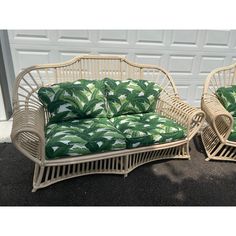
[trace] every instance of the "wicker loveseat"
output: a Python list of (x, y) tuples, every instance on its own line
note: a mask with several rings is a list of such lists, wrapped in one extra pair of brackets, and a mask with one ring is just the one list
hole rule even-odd
[(215, 160), (232, 161), (236, 161), (236, 64), (234, 64), (229, 66), (218, 68), (212, 71), (208, 76), (205, 83), (202, 97), (201, 106), (206, 115), (206, 119), (208, 123), (203, 130), (201, 135), (204, 146), (208, 157), (206, 160)]
[[(35, 163), (33, 182), (33, 191), (65, 179), (83, 175), (103, 173), (112, 174), (121, 174), (125, 176), (136, 167), (148, 162), (164, 159), (190, 159), (189, 142), (199, 129), (204, 119), (204, 113), (199, 109), (192, 107), (180, 100), (174, 83), (170, 75), (163, 69), (153, 65), (145, 65), (132, 63), (124, 58), (116, 56), (97, 56), (88, 55), (77, 57), (70, 61), (64, 63), (33, 66), (22, 71), (18, 76), (15, 83), (13, 103), (14, 107), (13, 126), (11, 135), (12, 141), (21, 152)], [(62, 109), (62, 113), (58, 112), (66, 103), (55, 101), (55, 97), (62, 97), (76, 106), (82, 101), (84, 111), (72, 110), (74, 105), (70, 107), (70, 113)], [(73, 94), (67, 86), (78, 86)], [(66, 121), (66, 117), (75, 114), (79, 116)], [(51, 107), (50, 93), (52, 94), (55, 104)], [(147, 96), (147, 87), (152, 94)], [(127, 97), (131, 98), (125, 106)], [(79, 100), (73, 101), (78, 94)], [(123, 94), (115, 94), (121, 90)], [(136, 87), (140, 89), (137, 94)], [(82, 90), (88, 93), (82, 94)], [(83, 85), (83, 89), (78, 89)], [(90, 99), (95, 98), (95, 102)]]

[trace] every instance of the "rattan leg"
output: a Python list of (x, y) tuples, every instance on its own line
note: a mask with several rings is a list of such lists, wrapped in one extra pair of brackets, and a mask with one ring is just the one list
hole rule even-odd
[(35, 168), (33, 182), (33, 187), (32, 192), (36, 192), (37, 190), (38, 189), (39, 189), (43, 176), (45, 167), (40, 166), (37, 164), (35, 164)]

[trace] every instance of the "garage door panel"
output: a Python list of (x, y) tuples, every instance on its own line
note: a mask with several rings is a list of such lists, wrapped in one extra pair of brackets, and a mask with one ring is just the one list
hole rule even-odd
[(49, 38), (49, 34), (47, 30), (15, 30), (13, 33), (14, 40), (40, 40), (38, 41), (46, 40), (50, 40)]
[(161, 65), (163, 55), (159, 54), (136, 54), (135, 57), (135, 61), (142, 64), (146, 64)]
[(221, 49), (229, 47), (230, 31), (214, 30), (210, 30), (206, 31), (205, 48), (210, 47), (223, 48)]
[(152, 45), (152, 46), (156, 44), (160, 45), (164, 45), (164, 35), (165, 31), (163, 30), (138, 30), (136, 36), (136, 44)]
[(223, 56), (209, 56), (205, 55), (207, 56), (202, 56), (201, 60), (200, 69), (200, 73), (202, 74), (206, 74), (210, 72), (214, 69), (218, 67), (220, 67), (224, 66), (225, 57)]
[(171, 45), (173, 47), (187, 47), (194, 48), (198, 47), (198, 37), (199, 31), (197, 30), (173, 30), (172, 34)]
[(55, 44), (60, 46), (63, 45), (65, 46), (74, 45), (82, 47), (85, 46), (85, 47), (89, 47), (93, 46), (94, 40), (92, 36), (93, 34), (91, 31), (87, 30), (57, 30), (55, 34)]
[(50, 45), (50, 44), (52, 40), (50, 33), (50, 31), (46, 30), (14, 30), (8, 32), (10, 44), (29, 45)]
[(91, 53), (90, 51), (84, 51), (80, 50), (82, 51), (59, 51), (60, 57), (60, 61), (65, 61), (70, 60), (77, 56), (82, 55), (87, 55)]
[(97, 42), (96, 42), (99, 47), (101, 46), (102, 47), (129, 47), (130, 42), (129, 41), (129, 31), (127, 30), (99, 30), (97, 34)]
[(187, 55), (170, 55), (169, 58), (169, 63), (168, 70), (173, 74), (185, 74), (191, 75), (193, 70), (194, 62), (194, 55), (191, 56)]

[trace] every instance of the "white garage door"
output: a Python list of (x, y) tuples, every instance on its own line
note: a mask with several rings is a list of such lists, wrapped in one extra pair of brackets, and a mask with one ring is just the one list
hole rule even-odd
[(229, 64), (236, 60), (236, 31), (217, 31), (195, 30), (88, 30), (9, 30), (9, 37), (15, 71), (17, 73), (22, 69), (34, 64), (59, 62), (70, 59), (75, 56), (81, 54), (110, 54), (126, 56), (130, 60), (143, 63), (157, 64), (168, 70), (172, 75), (182, 98), (195, 106), (199, 106), (203, 83), (208, 73), (214, 68)]

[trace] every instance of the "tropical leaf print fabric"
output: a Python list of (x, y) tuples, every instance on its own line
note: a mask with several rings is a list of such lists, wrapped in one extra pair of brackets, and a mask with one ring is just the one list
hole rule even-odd
[(127, 148), (132, 148), (150, 145), (157, 143), (164, 143), (184, 139), (186, 136), (186, 129), (172, 120), (161, 116), (156, 113), (143, 113), (145, 114), (123, 115), (118, 117), (114, 117), (110, 119), (104, 118), (97, 118), (60, 122), (47, 125), (45, 130), (46, 136), (46, 155), (47, 159), (55, 159), (68, 156), (79, 156), (94, 153), (99, 153), (109, 151), (121, 150)]
[(236, 117), (233, 117), (234, 121), (232, 129), (230, 134), (228, 138), (229, 141), (236, 141)]
[(107, 118), (94, 118), (92, 119), (88, 119), (69, 121), (51, 124), (46, 127), (46, 155), (47, 159), (54, 159), (66, 156), (77, 156), (100, 152), (116, 150), (125, 149), (126, 147), (125, 137), (115, 128)]
[(145, 114), (124, 115), (116, 117), (111, 118), (111, 121), (116, 128), (125, 136), (126, 140), (127, 148), (135, 148), (135, 147), (151, 145), (157, 143), (163, 143), (170, 142), (183, 139), (186, 137), (186, 129), (174, 121), (167, 118), (159, 115), (156, 113), (143, 113)]
[(86, 80), (84, 79), (73, 82), (69, 82), (53, 85), (49, 87), (43, 87), (39, 89), (38, 94), (39, 99), (46, 108), (51, 115), (50, 119), (50, 123), (54, 122), (58, 122), (77, 118), (78, 119), (90, 118), (99, 117), (106, 117), (105, 102), (105, 89), (104, 82), (100, 80)]
[(109, 151), (121, 150), (127, 148), (132, 148), (150, 145), (157, 143), (165, 143), (186, 138), (186, 129), (172, 120), (161, 116), (155, 113), (157, 101), (161, 91), (161, 88), (153, 82), (142, 80), (113, 80), (107, 78), (103, 80), (81, 80), (53, 85), (50, 87), (43, 87), (39, 89), (38, 94), (39, 99), (50, 114), (49, 122), (45, 128), (46, 143), (45, 148), (47, 159), (55, 159), (70, 156), (78, 156)]
[(219, 100), (226, 109), (226, 110), (232, 114), (232, 116), (236, 117), (236, 85), (232, 85), (234, 86), (227, 87), (223, 87), (219, 88), (216, 92), (216, 94)]
[(157, 101), (161, 91), (161, 89), (156, 83), (145, 80), (130, 80), (132, 79), (124, 80), (114, 80), (107, 78), (105, 80), (105, 84), (107, 96), (107, 105), (108, 117), (110, 117), (128, 114), (135, 114), (149, 112), (154, 112), (156, 107)]

